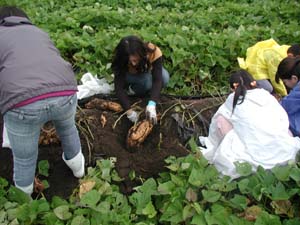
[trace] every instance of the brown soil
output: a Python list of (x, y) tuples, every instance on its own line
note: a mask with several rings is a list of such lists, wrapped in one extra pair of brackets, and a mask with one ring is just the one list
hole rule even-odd
[[(81, 109), (78, 110), (77, 121), (82, 143), (82, 149), (86, 159), (86, 166), (94, 166), (97, 159), (111, 157), (117, 157), (116, 168), (119, 174), (124, 180), (120, 187), (123, 193), (128, 194), (132, 192), (132, 188), (138, 184), (130, 180), (128, 175), (131, 171), (135, 171), (136, 177), (140, 177), (144, 178), (155, 177), (161, 172), (165, 170), (165, 164), (164, 160), (169, 156), (184, 156), (190, 153), (187, 143), (190, 137), (194, 136), (207, 134), (209, 121), (223, 100), (223, 98), (211, 98), (187, 100), (181, 100), (163, 96), (162, 100), (157, 109), (161, 117), (159, 124), (154, 126), (153, 130), (140, 147), (133, 149), (126, 149), (126, 139), (128, 131), (133, 124), (121, 113), (96, 109), (85, 109), (84, 106), (91, 98), (79, 102)], [(78, 180), (74, 177), (61, 158), (62, 150), (59, 144), (41, 145), (40, 147), (38, 160), (48, 160), (50, 167), (48, 180), (50, 187), (43, 192), (48, 199), (55, 195), (59, 196), (63, 198), (67, 199), (78, 184)], [(0, 150), (0, 176), (5, 178), (12, 184), (12, 155), (10, 149), (4, 148)], [(144, 99), (132, 98), (131, 102), (137, 102), (136, 107), (142, 110), (145, 108), (146, 102)], [(106, 118), (107, 122), (103, 128), (100, 119), (103, 114)], [(117, 100), (106, 96), (93, 96), (102, 98), (116, 101)], [(2, 117), (1, 119), (0, 130), (2, 135)], [(141, 113), (142, 119), (145, 113)], [(179, 122), (173, 119), (177, 117)]]

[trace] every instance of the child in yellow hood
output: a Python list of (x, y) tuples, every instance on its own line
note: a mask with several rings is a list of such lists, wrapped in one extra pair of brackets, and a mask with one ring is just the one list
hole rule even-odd
[(275, 93), (283, 96), (287, 95), (287, 91), (282, 81), (276, 84), (275, 77), (277, 68), (282, 59), (288, 56), (287, 52), (290, 46), (288, 45), (280, 45), (273, 39), (269, 39), (262, 41), (258, 42), (254, 45), (248, 48), (246, 54), (246, 59), (238, 58), (238, 62), (240, 67), (248, 71), (253, 77), (257, 82), (257, 86), (261, 88), (265, 89), (271, 93)]

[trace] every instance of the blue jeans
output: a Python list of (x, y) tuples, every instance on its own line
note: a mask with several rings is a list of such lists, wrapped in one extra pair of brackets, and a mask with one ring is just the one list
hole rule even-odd
[(35, 173), (38, 154), (38, 142), (41, 128), (47, 121), (52, 121), (56, 129), (56, 131), (61, 141), (62, 146), (66, 159), (70, 159), (77, 155), (81, 148), (80, 138), (75, 123), (75, 118), (77, 103), (77, 96), (76, 95), (68, 96), (54, 97), (41, 100), (35, 102), (21, 107), (12, 109), (6, 112), (3, 117), (12, 149), (14, 166), (14, 173), (13, 177), (15, 184), (21, 187), (29, 186), (34, 180)]
[[(148, 73), (140, 74), (133, 74), (127, 73), (126, 76), (126, 80), (127, 86), (130, 86), (133, 91), (134, 91), (136, 95), (141, 96), (145, 95), (146, 94), (151, 90), (152, 86), (152, 76), (151, 72), (146, 72)], [(168, 84), (170, 75), (169, 75), (168, 71), (164, 68), (162, 68), (162, 73), (163, 87), (164, 87)]]

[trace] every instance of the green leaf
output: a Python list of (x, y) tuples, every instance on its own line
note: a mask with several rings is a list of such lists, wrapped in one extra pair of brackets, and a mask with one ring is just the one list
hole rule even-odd
[(86, 205), (90, 207), (95, 207), (99, 201), (101, 197), (100, 193), (97, 191), (93, 189), (94, 190), (92, 190), (88, 192), (83, 195), (80, 201), (81, 203)]
[(37, 201), (38, 205), (37, 203), (37, 213), (41, 213), (48, 212), (50, 210), (50, 206), (46, 199), (41, 199), (37, 200), (34, 201)]
[(193, 216), (195, 213), (195, 211), (193, 207), (189, 204), (187, 205), (183, 208), (182, 215), (184, 221), (185, 221), (189, 218)]
[(67, 205), (63, 205), (61, 206), (60, 206), (54, 209), (54, 213), (59, 219), (63, 220), (67, 220), (71, 218), (72, 216), (72, 215), (69, 211), (69, 206)]
[(200, 213), (202, 214), (195, 214), (192, 218), (191, 224), (200, 225), (207, 225), (206, 220), (205, 222), (204, 212)]
[(49, 184), (47, 180), (43, 180), (41, 181), (44, 186), (45, 189), (49, 188), (50, 185)]
[(54, 208), (55, 208), (62, 205), (68, 205), (68, 202), (60, 197), (58, 196), (54, 196), (53, 198), (52, 196), (51, 207)]
[(203, 190), (201, 191), (204, 199), (205, 200), (212, 203), (218, 201), (220, 199), (221, 195), (221, 193), (215, 191), (207, 190)]
[(20, 204), (25, 203), (29, 203), (31, 199), (30, 196), (29, 196), (19, 189), (14, 186), (11, 186), (8, 191), (8, 200), (13, 201), (11, 202), (16, 202)]
[(179, 176), (173, 174), (169, 174), (171, 175), (171, 180), (175, 185), (183, 187), (181, 186), (185, 186), (186, 182), (187, 181), (183, 178)]
[(44, 176), (47, 177), (49, 176), (49, 171), (48, 173), (49, 169), (49, 162), (46, 160), (42, 160), (38, 162), (38, 172), (39, 174)]
[(252, 168), (251, 164), (250, 164), (246, 162), (241, 162), (243, 163), (237, 162), (233, 163), (235, 164), (237, 173), (238, 173), (242, 176), (249, 176), (252, 172)]
[(283, 181), (288, 181), (289, 179), (290, 174), (291, 170), (291, 168), (288, 164), (287, 166), (274, 166), (276, 167), (272, 168), (272, 171), (278, 180)]
[(24, 204), (20, 206), (17, 210), (17, 216), (18, 220), (25, 222), (27, 221), (28, 222), (32, 222), (31, 217), (36, 217), (36, 215), (33, 215), (33, 213), (30, 208), (28, 204)]
[[(296, 167), (298, 168), (292, 168), (289, 175), (291, 179), (292, 178), (294, 181), (299, 182), (300, 182), (300, 168)], [(299, 187), (299, 184), (298, 185)]]
[(137, 188), (136, 189), (140, 192), (148, 193), (150, 195), (156, 192), (157, 186), (155, 179), (151, 178), (147, 179), (143, 184), (144, 185), (142, 185)]
[(142, 213), (147, 216), (149, 217), (147, 218), (153, 218), (157, 213), (154, 206), (153, 205), (151, 201), (149, 201), (145, 208), (142, 210)]
[(174, 202), (171, 202), (167, 205), (165, 209), (162, 213), (162, 216), (160, 217), (160, 221), (166, 221), (170, 222), (174, 224), (178, 224), (183, 220), (182, 217), (182, 213), (183, 209), (182, 202), (179, 200), (178, 200)]
[(227, 225), (229, 224), (228, 219), (229, 221), (229, 212), (222, 206), (218, 204), (213, 204), (211, 208), (211, 212), (207, 211), (205, 211), (205, 218), (208, 225), (212, 225), (216, 224), (221, 225)]
[(164, 183), (159, 184), (157, 189), (160, 194), (163, 195), (171, 194), (176, 187), (176, 186), (173, 182), (169, 181)]
[(188, 143), (193, 153), (194, 152), (195, 153), (199, 151), (198, 145), (197, 145), (194, 137), (193, 137), (189, 139)]
[(246, 197), (241, 195), (235, 194), (233, 198), (231, 199), (230, 200), (231, 204), (232, 202), (234, 206), (238, 209), (246, 209), (247, 205), (247, 199)]
[(88, 219), (84, 218), (84, 216), (80, 215), (75, 217), (72, 219), (71, 225), (90, 225), (90, 223)]
[(7, 212), (7, 217), (9, 221), (10, 221), (17, 218), (18, 209), (16, 208), (11, 208), (13, 209), (8, 209)]
[(205, 184), (206, 178), (205, 174), (203, 169), (199, 169), (193, 168), (189, 177), (188, 180), (189, 183), (197, 187), (201, 187)]
[(264, 212), (261, 212), (256, 220), (255, 225), (281, 225), (280, 218), (277, 216), (266, 213), (268, 212), (262, 211)]
[(295, 219), (284, 220), (284, 221), (283, 225), (299, 225), (300, 223), (300, 218), (293, 218)]
[(271, 199), (275, 201), (278, 200), (288, 200), (289, 198), (290, 197), (286, 191), (285, 187), (284, 186), (281, 182), (277, 182), (279, 183), (274, 187), (271, 187), (271, 195), (272, 195)]

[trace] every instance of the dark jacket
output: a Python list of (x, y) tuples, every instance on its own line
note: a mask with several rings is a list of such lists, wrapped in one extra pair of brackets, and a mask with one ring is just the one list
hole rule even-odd
[(287, 112), (290, 124), (290, 126), (289, 127), (294, 136), (300, 136), (300, 82), (298, 82), (298, 83), (290, 92), (290, 93), (281, 100), (281, 104), (286, 111)]
[(74, 73), (70, 64), (64, 60), (50, 39), (47, 33), (36, 27), (26, 18), (12, 16), (0, 21), (0, 107), (2, 115), (8, 110), (18, 103), (31, 98), (48, 93), (67, 90), (77, 90), (77, 85)]

